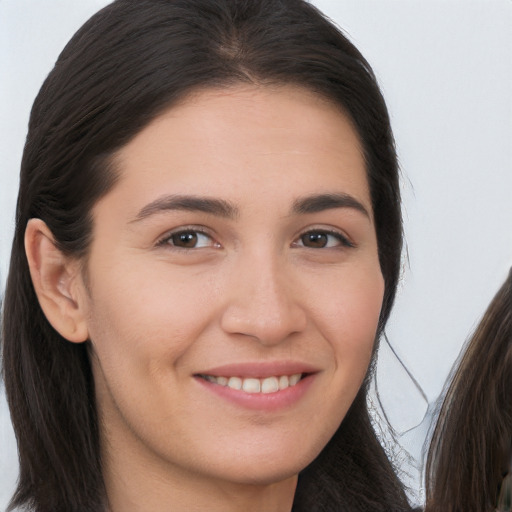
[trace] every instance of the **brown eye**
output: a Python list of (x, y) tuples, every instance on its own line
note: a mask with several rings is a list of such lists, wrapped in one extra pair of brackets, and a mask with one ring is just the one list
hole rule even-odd
[(325, 233), (313, 232), (311, 233), (307, 233), (301, 236), (302, 243), (305, 247), (316, 248), (323, 248), (327, 246), (328, 242), (328, 235)]
[(297, 245), (303, 247), (315, 249), (333, 248), (340, 247), (354, 247), (354, 245), (345, 237), (340, 233), (327, 231), (309, 231), (300, 236)]
[(219, 245), (208, 235), (198, 230), (188, 230), (178, 231), (169, 235), (160, 242), (160, 245), (167, 245), (182, 249), (197, 249), (211, 247), (216, 247)]
[(196, 247), (198, 239), (198, 234), (192, 231), (190, 232), (182, 232), (174, 234), (170, 237), (170, 240), (174, 246), (186, 248), (192, 248)]

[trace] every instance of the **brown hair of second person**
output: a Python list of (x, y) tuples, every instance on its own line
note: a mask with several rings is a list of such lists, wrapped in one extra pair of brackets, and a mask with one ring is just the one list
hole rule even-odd
[(469, 340), (452, 378), (442, 405), (429, 448), (426, 466), (426, 512), (455, 512), (461, 510), (468, 511), (489, 512), (509, 510), (498, 503), (500, 493), (505, 501), (506, 485), (510, 487), (512, 452), (512, 270), (489, 306), (474, 333)]

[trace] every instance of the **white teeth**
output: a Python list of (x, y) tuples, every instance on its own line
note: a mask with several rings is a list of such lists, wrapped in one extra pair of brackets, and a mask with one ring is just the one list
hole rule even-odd
[(259, 393), (261, 390), (261, 383), (259, 379), (253, 378), (247, 378), (243, 380), (243, 383), (242, 388), (245, 392), (252, 393)]
[(288, 376), (284, 375), (279, 378), (279, 388), (282, 389), (286, 389), (288, 386), (289, 388), (289, 381)]
[(294, 374), (289, 377), (289, 385), (292, 386), (293, 386), (298, 383), (301, 377), (301, 374)]
[(270, 378), (265, 378), (261, 383), (261, 392), (264, 393), (270, 393), (277, 392), (279, 389), (279, 382), (277, 378), (275, 377), (268, 377)]
[(232, 389), (239, 390), (252, 394), (261, 393), (267, 394), (279, 391), (295, 385), (301, 380), (302, 374), (300, 374), (277, 376), (273, 376), (262, 379), (254, 378), (227, 377), (221, 376), (218, 377), (204, 374), (200, 376), (208, 381), (219, 385), (228, 387)]
[(227, 386), (233, 389), (237, 390), (241, 390), (242, 388), (242, 379), (241, 379), (238, 377), (230, 377), (228, 381)]

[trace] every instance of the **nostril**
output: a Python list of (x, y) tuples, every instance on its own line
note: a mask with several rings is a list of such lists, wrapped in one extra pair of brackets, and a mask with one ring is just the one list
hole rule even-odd
[(277, 344), (304, 330), (306, 323), (304, 319), (305, 315), (301, 312), (295, 313), (289, 310), (283, 312), (275, 311), (269, 314), (262, 310), (258, 311), (255, 307), (250, 307), (245, 310), (241, 308), (231, 308), (226, 310), (222, 316), (221, 325), (224, 331), (230, 334), (236, 334), (250, 337), (265, 345)]
[(244, 272), (234, 272), (230, 277), (230, 282), (226, 284), (228, 297), (221, 318), (222, 329), (228, 333), (248, 336), (265, 345), (277, 344), (287, 339), (295, 333), (302, 332), (307, 324), (307, 314), (300, 301), (300, 297), (291, 290), (291, 283), (294, 279), (288, 279), (287, 270), (269, 262), (267, 257), (253, 257), (252, 262), (244, 261)]

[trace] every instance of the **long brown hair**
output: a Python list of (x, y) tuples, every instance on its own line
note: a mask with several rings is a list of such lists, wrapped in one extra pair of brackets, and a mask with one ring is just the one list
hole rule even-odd
[[(399, 274), (402, 237), (398, 167), (388, 113), (372, 70), (358, 50), (316, 9), (304, 0), (117, 0), (92, 17), (69, 42), (40, 90), (32, 110), (22, 164), (15, 232), (4, 307), (3, 344), (3, 373), (20, 456), (20, 480), (11, 506), (28, 506), (39, 512), (103, 511), (104, 496), (94, 391), (86, 344), (67, 343), (47, 322), (34, 293), (22, 242), (28, 220), (34, 216), (46, 222), (63, 253), (82, 258), (86, 257), (92, 234), (91, 210), (95, 203), (115, 185), (117, 175), (110, 158), (154, 118), (194, 89), (240, 83), (297, 84), (329, 99), (351, 118), (363, 145), (377, 234), (380, 264), (385, 281), (385, 293), (378, 333), (385, 325), (393, 303)], [(294, 511), (397, 511), (409, 508), (402, 487), (372, 429), (367, 410), (364, 385), (337, 433), (315, 462), (300, 474)]]
[(511, 471), (512, 445), (512, 269), (507, 279), (495, 296), (470, 340), (448, 388), (432, 438), (426, 465), (426, 482), (427, 500), (425, 512), (493, 512), (497, 509), (499, 493), (506, 474)]

